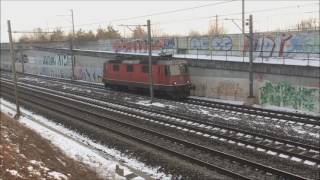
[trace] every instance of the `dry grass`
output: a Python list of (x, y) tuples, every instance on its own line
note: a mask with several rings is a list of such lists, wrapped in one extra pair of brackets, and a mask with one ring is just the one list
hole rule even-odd
[(96, 173), (96, 172), (90, 169), (83, 164), (68, 157), (62, 153), (59, 149), (55, 147), (48, 141), (30, 129), (22, 125), (16, 121), (1, 113), (1, 141), (0, 148), (1, 152), (0, 157), (1, 165), (0, 174), (1, 179), (35, 179), (56, 179), (50, 174), (55, 171), (61, 173), (60, 179), (72, 179), (76, 180), (87, 179), (93, 180), (100, 179)]

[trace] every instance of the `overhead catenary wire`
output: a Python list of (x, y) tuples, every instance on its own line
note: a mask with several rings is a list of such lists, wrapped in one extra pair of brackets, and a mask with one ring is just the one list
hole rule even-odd
[[(165, 11), (148, 14), (138, 16), (123, 18), (115, 19), (107, 21), (105, 20), (97, 22), (82, 24), (78, 24), (74, 26), (76, 27), (80, 27), (92, 25), (100, 25), (104, 23), (110, 24), (111, 23), (118, 22), (135, 19), (139, 19), (141, 18), (155, 16), (162, 15), (166, 15), (171, 13), (175, 13), (185, 11), (197, 9), (205, 7), (215, 6), (224, 4), (236, 1), (237, 0), (230, 0), (228, 1), (218, 2), (201, 5), (191, 7)], [(59, 27), (54, 27), (49, 29), (64, 29), (73, 28), (70, 26), (61, 26)]]
[[(215, 6), (232, 2), (236, 1), (235, 0), (231, 0), (229, 1), (219, 2), (202, 5), (187, 8), (183, 8), (179, 9), (165, 11), (154, 13), (143, 15), (125, 18), (116, 19), (108, 21), (109, 26), (112, 22), (124, 21), (127, 20), (137, 19), (141, 18), (146, 17), (161, 15), (165, 14), (174, 13), (186, 11), (200, 8), (212, 6)], [(297, 5), (289, 6), (274, 8), (263, 9), (250, 11), (246, 11), (245, 14), (254, 13), (260, 13), (269, 11), (273, 11), (291, 8), (299, 8), (309, 6), (313, 6), (316, 4), (320, 4), (318, 3), (310, 3), (312, 4)], [(215, 17), (213, 16), (206, 16), (204, 17), (200, 17), (185, 19), (175, 20), (171, 21), (157, 22), (150, 25), (162, 25), (180, 22), (190, 21), (204, 19), (209, 19)], [(84, 24), (79, 24), (74, 26), (79, 27), (81, 27), (91, 25), (96, 25), (94, 24), (100, 25), (104, 23), (107, 23), (107, 21), (99, 21), (101, 22), (96, 22)], [(231, 16), (238, 15), (242, 14), (242, 12), (238, 12), (236, 13), (232, 13), (217, 15), (220, 17), (226, 17)], [(50, 28), (53, 29), (61, 29), (59, 30), (73, 28), (70, 26), (62, 26), (60, 27)]]
[[(211, 16), (196, 17), (194, 18), (182, 19), (169, 21), (157, 22), (152, 25), (156, 25), (154, 24), (160, 25), (169, 24), (179, 22), (191, 21), (203, 19), (210, 19), (215, 17), (217, 15)], [(282, 7), (276, 8), (271, 8), (258, 10), (250, 11), (245, 12), (245, 14), (254, 13), (258, 13), (270, 11), (280, 10), (290, 8), (296, 7), (297, 8), (309, 6), (313, 6), (315, 5), (313, 2), (312, 4), (308, 4), (299, 6), (300, 5)], [(220, 15), (218, 14), (219, 17), (226, 17), (230, 16), (239, 15), (243, 13), (241, 12), (236, 12), (238, 13), (221, 14)], [(284, 15), (286, 14), (282, 14), (280, 15)], [(292, 14), (294, 13), (289, 13)], [(295, 13), (296, 15), (296, 12)]]

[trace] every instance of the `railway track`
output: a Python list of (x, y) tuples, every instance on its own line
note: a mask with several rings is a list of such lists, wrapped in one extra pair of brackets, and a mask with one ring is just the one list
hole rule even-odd
[[(164, 121), (168, 118), (162, 119), (156, 118), (155, 113), (152, 113), (153, 119), (152, 121), (162, 125), (167, 124), (168, 126), (169, 122), (171, 126), (174, 126), (178, 128), (190, 131), (193, 131), (197, 133), (201, 133), (202, 135), (206, 136), (210, 135), (210, 137), (214, 137), (222, 139), (224, 138), (230, 142), (233, 140), (236, 142), (240, 143), (238, 139), (232, 139), (232, 136), (230, 136), (230, 132), (226, 133), (229, 134), (226, 136), (224, 132), (224, 134), (220, 132), (220, 135), (219, 133), (215, 134), (208, 130), (206, 131), (203, 129), (197, 127), (204, 125), (202, 124), (194, 124), (194, 122), (190, 121), (186, 121), (186, 123), (177, 123), (178, 122), (185, 121), (180, 119), (176, 119), (176, 122), (171, 121), (170, 123), (170, 120)], [(130, 115), (134, 116), (138, 116), (144, 118), (142, 119), (146, 119), (149, 117), (143, 116), (144, 114), (140, 112), (140, 114), (138, 113), (133, 113)], [(253, 147), (258, 147), (262, 148), (262, 146), (258, 145), (257, 144), (252, 142), (252, 139), (256, 139), (257, 138), (251, 138), (251, 145), (256, 145)], [(203, 126), (207, 129), (213, 129), (216, 127), (212, 127), (208, 126)], [(244, 142), (246, 141), (241, 141), (247, 145), (250, 144), (250, 141)], [(126, 111), (128, 115), (128, 108), (124, 109), (126, 110), (122, 109), (121, 111)], [(192, 125), (187, 126), (183, 124), (189, 124), (192, 123)], [(279, 150), (273, 149), (274, 150), (280, 154)], [(113, 109), (113, 111), (119, 111), (119, 109)], [(93, 103), (97, 101), (94, 101), (90, 102), (86, 101), (86, 102), (91, 103)], [(97, 105), (103, 106), (102, 105), (98, 103), (94, 104)], [(266, 147), (263, 147), (269, 150), (271, 149), (267, 147)], [(304, 146), (305, 145), (301, 144), (300, 148)], [(292, 148), (289, 148), (290, 151), (287, 152), (293, 151), (292, 150)], [(308, 159), (310, 160), (314, 160), (317, 158), (312, 158), (314, 159)], [(299, 156), (304, 159), (306, 157)], [(317, 149), (316, 147), (312, 147), (312, 148)], [(163, 113), (159, 115), (163, 116)], [(257, 139), (258, 140), (262, 141), (260, 140), (262, 139)], [(244, 136), (243, 134), (242, 139)]]
[[(227, 175), (236, 179), (250, 179), (247, 172), (247, 176), (233, 172), (229, 170), (207, 162), (203, 159), (198, 159), (193, 156), (176, 151), (160, 145), (164, 141), (160, 139), (164, 139), (172, 145), (177, 144), (205, 153), (238, 162), (239, 166), (244, 165), (259, 169), (264, 172), (268, 172), (283, 177), (293, 179), (308, 179), (303, 177), (267, 166), (244, 159), (221, 152), (204, 146), (171, 136), (131, 123), (123, 122), (120, 118), (116, 119), (96, 110), (100, 108), (105, 112), (107, 109), (111, 113), (117, 112), (119, 118), (119, 110), (102, 108), (103, 107), (96, 105), (91, 105), (85, 101), (81, 101), (77, 99), (68, 98), (58, 95), (59, 91), (52, 94), (53, 90), (44, 91), (44, 89), (20, 84), (21, 91), (20, 92), (23, 96), (23, 101), (26, 103), (31, 103), (36, 104), (41, 107), (45, 106), (49, 109), (56, 111), (58, 113), (70, 116), (74, 118), (104, 129), (121, 135), (134, 140), (161, 150), (188, 160), (201, 166), (205, 166), (207, 168), (216, 170), (223, 174)], [(132, 131), (130, 130), (139, 131), (146, 136), (147, 132), (151, 137), (159, 140), (160, 144), (155, 143), (149, 139), (144, 139), (139, 136), (133, 136), (124, 132)], [(3, 89), (6, 95), (12, 95), (12, 87), (10, 82), (1, 80), (2, 89)], [(128, 117), (128, 111), (120, 111), (126, 116)], [(108, 121), (108, 124), (96, 119), (103, 119)], [(135, 114), (135, 119), (142, 119), (139, 115)], [(88, 115), (95, 117), (89, 121), (88, 119)], [(114, 123), (115, 127), (110, 127), (110, 123)], [(75, 113), (65, 113), (70, 111)], [(127, 128), (127, 131), (122, 129)], [(250, 172), (251, 176), (253, 172)], [(261, 172), (257, 173), (261, 175)]]
[[(214, 108), (243, 113), (247, 114), (260, 116), (272, 118), (282, 120), (289, 121), (297, 123), (309, 124), (317, 126), (320, 126), (320, 117), (311, 115), (289, 112), (273, 110), (260, 108), (256, 107), (241, 105), (227, 103), (193, 98), (189, 97), (181, 102), (187, 105), (197, 105), (203, 107), (210, 108)], [(55, 78), (30, 74), (25, 74), (28, 76), (59, 82), (68, 83), (75, 85), (93, 88), (99, 90), (106, 91), (105, 87), (101, 84), (97, 83), (93, 83), (82, 81), (73, 81), (65, 79), (59, 78)], [(130, 94), (131, 97), (136, 95)]]
[(260, 108), (242, 105), (233, 104), (214, 101), (200, 99), (194, 98), (187, 98), (186, 102), (190, 104), (193, 104), (212, 108), (216, 108), (240, 112), (257, 115), (264, 116), (272, 118), (280, 119), (308, 124), (316, 125), (319, 126), (320, 124), (320, 117), (310, 115), (294, 113), (290, 112), (286, 112)]
[[(309, 161), (313, 163), (320, 164), (319, 157), (320, 146), (301, 143), (281, 138), (266, 135), (249, 131), (236, 128), (215, 122), (208, 122), (200, 120), (196, 120), (187, 116), (184, 116), (178, 113), (176, 115), (171, 112), (159, 112), (158, 110), (151, 108), (121, 101), (120, 102), (113, 99), (101, 97), (89, 97), (85, 92), (78, 92), (77, 95), (84, 96), (98, 100), (104, 100), (113, 104), (113, 108), (116, 110), (120, 110), (118, 105), (121, 105), (123, 109), (129, 110), (137, 115), (147, 118), (146, 114), (153, 113), (154, 120), (153, 122), (160, 124), (166, 124), (170, 123), (171, 125), (182, 129), (189, 132), (199, 133), (205, 136), (235, 144), (270, 154), (277, 155), (281, 157), (291, 158), (297, 161)], [(104, 105), (96, 101), (85, 100), (89, 103), (100, 105)], [(118, 106), (114, 106), (115, 103)], [(138, 108), (139, 112), (136, 112)]]

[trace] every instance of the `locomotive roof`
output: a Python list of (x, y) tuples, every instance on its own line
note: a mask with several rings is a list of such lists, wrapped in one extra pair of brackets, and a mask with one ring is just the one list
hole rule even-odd
[[(115, 60), (109, 60), (108, 63), (115, 64), (147, 64), (149, 63), (148, 59), (117, 59)], [(166, 59), (162, 59), (152, 58), (152, 64), (163, 64), (167, 65), (176, 64), (186, 64), (187, 62), (183, 60), (175, 60), (169, 59), (171, 60)]]

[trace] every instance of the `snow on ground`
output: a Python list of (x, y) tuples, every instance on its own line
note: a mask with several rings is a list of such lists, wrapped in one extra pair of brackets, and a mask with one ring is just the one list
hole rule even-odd
[(150, 100), (142, 100), (134, 103), (145, 106), (154, 106), (164, 108), (166, 107), (171, 108), (175, 108), (175, 107), (171, 105), (165, 104), (158, 102), (154, 102), (150, 103)]
[[(254, 104), (253, 107), (261, 108), (266, 109), (278, 111), (290, 112), (294, 113), (305, 114), (316, 116), (320, 116), (320, 113), (313, 112), (300, 110), (295, 109), (287, 107), (282, 107), (271, 105), (267, 105), (269, 104), (264, 105)], [(229, 100), (223, 99), (219, 99), (208, 97), (190, 96), (189, 97), (191, 98), (203, 100), (215, 102), (219, 102), (231, 104), (238, 105), (243, 105), (246, 103), (243, 101)]]
[(207, 97), (191, 96), (189, 96), (190, 98), (209, 101), (215, 102), (219, 102), (232, 104), (239, 105), (243, 105), (244, 103), (243, 101), (227, 100), (223, 99), (219, 99)]
[[(253, 62), (256, 63), (277, 64), (293, 65), (304, 66), (311, 66), (320, 67), (320, 57), (309, 57), (309, 61), (307, 58), (300, 58), (280, 57), (255, 57)], [(178, 58), (194, 59), (209, 60), (222, 61), (243, 62), (249, 62), (249, 57), (236, 56), (226, 55), (228, 56), (222, 55), (214, 55), (188, 54), (173, 54), (173, 57)], [(93, 50), (79, 49), (75, 49), (75, 50), (87, 52), (94, 52), (111, 53), (115, 53), (115, 51), (109, 51)], [(146, 56), (149, 54), (147, 53), (146, 53), (124, 52), (117, 52), (118, 54), (139, 55)], [(154, 53), (153, 51), (152, 56), (159, 56), (159, 53)]]
[[(265, 58), (259, 57), (255, 57), (253, 62), (256, 63), (276, 64), (294, 65), (305, 66), (314, 66), (319, 67), (320, 65), (320, 61), (319, 57), (312, 57), (308, 59), (297, 59), (286, 57), (263, 57)], [(195, 59), (209, 60), (222, 61), (242, 62), (249, 62), (249, 57), (236, 56), (232, 56), (228, 55), (229, 56), (213, 55), (214, 56), (209, 55), (205, 55), (187, 54), (174, 54), (173, 58), (174, 57), (180, 58)]]
[(54, 179), (59, 180), (66, 180), (69, 178), (67, 176), (61, 173), (54, 171), (52, 171), (48, 173), (48, 175), (53, 177)]
[[(269, 118), (269, 119), (259, 116), (237, 113), (226, 111), (221, 110), (213, 108), (209, 108), (196, 106), (186, 106), (180, 103), (173, 102), (169, 101), (162, 101), (155, 99), (151, 105), (149, 100), (144, 98), (137, 100), (136, 99), (130, 100), (126, 100), (140, 105), (158, 108), (161, 112), (162, 108), (171, 109), (175, 109), (182, 112), (186, 111), (191, 112), (203, 116), (207, 116), (209, 120), (216, 120), (215, 118), (226, 121), (234, 125), (240, 125), (247, 126), (253, 129), (260, 129), (263, 131), (267, 130), (270, 132), (280, 132), (285, 135), (292, 136), (299, 138), (312, 138), (319, 139), (319, 133), (313, 127), (305, 126), (302, 124), (292, 124), (275, 120)], [(219, 99), (196, 97), (202, 99), (213, 101), (218, 101), (233, 104), (243, 104), (243, 101), (223, 100)], [(279, 107), (266, 106), (273, 110), (279, 110)], [(298, 111), (288, 108), (284, 108), (288, 111), (296, 113)], [(63, 88), (71, 89), (74, 87), (65, 85), (64, 84)], [(76, 88), (72, 90), (83, 91), (88, 88), (78, 89)], [(254, 105), (256, 107), (264, 108), (264, 106)], [(86, 98), (82, 97), (83, 99), (93, 100), (90, 98)], [(115, 106), (113, 103), (109, 105)], [(119, 97), (124, 99), (124, 97)], [(98, 101), (97, 99), (93, 101)]]
[[(64, 153), (73, 158), (80, 161), (94, 169), (103, 177), (110, 178), (110, 175), (115, 176), (117, 175), (114, 172), (117, 164), (123, 165), (121, 167), (127, 172), (132, 172), (131, 169), (135, 171), (141, 172), (145, 176), (149, 176), (156, 179), (171, 179), (170, 175), (165, 175), (167, 174), (157, 172), (157, 168), (151, 168), (136, 160), (127, 157), (120, 152), (114, 149), (110, 149), (107, 147), (95, 142), (87, 137), (83, 136), (56, 123), (23, 108), (21, 108), (21, 111), (24, 115), (20, 117), (19, 121), (35, 131), (45, 138), (49, 140), (56, 146), (60, 148)], [(1, 111), (12, 116), (15, 114), (15, 105), (1, 98)], [(107, 153), (108, 159), (103, 155)], [(93, 149), (89, 148), (85, 145), (95, 148)], [(38, 123), (32, 120), (33, 119), (39, 122)], [(58, 132), (63, 132), (63, 135)], [(72, 139), (68, 138), (72, 136)], [(57, 175), (55, 172), (53, 175)], [(102, 151), (103, 153), (97, 152)]]
[(15, 170), (6, 169), (6, 171), (10, 173), (12, 176), (16, 176), (17, 177), (22, 178), (20, 174)]
[(287, 107), (282, 107), (271, 105), (262, 105), (254, 104), (253, 107), (261, 108), (266, 109), (278, 111), (290, 112), (295, 113), (310, 115), (316, 116), (320, 116), (320, 111), (319, 113), (307, 111), (299, 110)]

